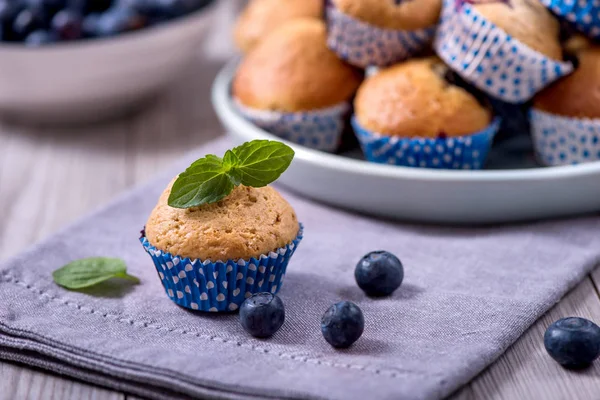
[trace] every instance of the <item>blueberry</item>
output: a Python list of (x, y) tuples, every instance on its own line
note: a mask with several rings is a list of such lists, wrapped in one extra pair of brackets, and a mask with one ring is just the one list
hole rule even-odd
[(84, 17), (82, 24), (82, 33), (84, 37), (92, 37), (96, 36), (97, 32), (97, 25), (100, 18), (100, 14), (93, 13)]
[(334, 347), (339, 348), (346, 348), (350, 346), (359, 339), (363, 332), (364, 328), (364, 317), (360, 308), (354, 303), (347, 301), (342, 301), (331, 306), (325, 313), (322, 318), (321, 325), (321, 331), (326, 341)]
[(24, 9), (16, 15), (12, 25), (12, 29), (15, 34), (20, 38), (24, 39), (27, 35), (35, 30), (44, 28), (44, 22), (42, 16), (36, 12), (29, 9)]
[(4, 24), (7, 23), (11, 23), (21, 9), (18, 4), (17, 4), (12, 0), (0, 0), (0, 23)]
[(135, 11), (133, 9), (121, 7), (115, 7), (117, 8), (112, 8), (101, 14), (96, 23), (96, 36), (103, 37), (116, 35), (123, 32), (139, 29), (145, 25), (145, 18)]
[(240, 321), (244, 329), (254, 337), (263, 338), (269, 337), (276, 333), (283, 324), (285, 317), (284, 305), (281, 299), (277, 296), (270, 293), (257, 293), (245, 300), (241, 305), (239, 315)]
[(202, 7), (204, 2), (203, 0), (120, 0), (129, 3), (132, 8), (152, 19), (160, 18), (161, 17), (167, 19), (178, 17), (189, 13)]
[(583, 368), (589, 366), (600, 354), (600, 327), (587, 319), (575, 317), (567, 317), (559, 320), (550, 325), (546, 331), (544, 337), (544, 344), (547, 351), (553, 359), (566, 368), (573, 369)]
[(386, 296), (392, 294), (402, 283), (404, 276), (404, 270), (401, 261), (394, 255), (386, 251), (374, 251), (366, 255), (360, 260), (355, 269), (355, 278), (358, 285), (368, 296)]
[(36, 30), (28, 35), (25, 40), (25, 44), (31, 47), (35, 47), (51, 43), (56, 41), (55, 36), (50, 32), (43, 30)]
[(53, 17), (51, 25), (52, 29), (61, 40), (74, 40), (80, 38), (82, 35), (82, 16), (75, 12), (70, 10), (61, 10)]

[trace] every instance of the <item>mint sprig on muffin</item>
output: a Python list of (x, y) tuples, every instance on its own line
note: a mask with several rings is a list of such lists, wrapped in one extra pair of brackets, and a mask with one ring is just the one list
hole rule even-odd
[(294, 150), (278, 141), (256, 140), (226, 151), (223, 157), (208, 155), (194, 162), (168, 185), (159, 198), (145, 225), (140, 241), (151, 259), (167, 295), (175, 304), (194, 310), (209, 312), (235, 312), (245, 299), (257, 293), (277, 293), (281, 288), (290, 259), (296, 250), (303, 236), (303, 230), (291, 205), (269, 184), (277, 179), (289, 166), (294, 156)]
[(255, 187), (263, 187), (276, 180), (288, 168), (295, 154), (290, 147), (280, 142), (265, 140), (254, 140), (243, 144), (231, 150), (227, 150), (222, 158), (210, 154), (192, 163), (175, 181), (168, 199), (168, 205), (175, 208), (190, 208), (217, 202), (229, 195), (235, 187), (240, 185)]

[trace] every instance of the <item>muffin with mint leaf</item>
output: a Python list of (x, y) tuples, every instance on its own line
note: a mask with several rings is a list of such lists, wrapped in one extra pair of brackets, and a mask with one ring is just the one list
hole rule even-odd
[(247, 297), (260, 292), (277, 293), (281, 287), (288, 263), (302, 237), (302, 228), (292, 207), (277, 191), (267, 185), (276, 180), (292, 161), (295, 152), (287, 146), (277, 141), (256, 140), (242, 145), (226, 152), (223, 159), (211, 154), (196, 161), (169, 184), (151, 213), (140, 239), (146, 251), (151, 257), (168, 297), (178, 305), (195, 310), (214, 312), (235, 311)]

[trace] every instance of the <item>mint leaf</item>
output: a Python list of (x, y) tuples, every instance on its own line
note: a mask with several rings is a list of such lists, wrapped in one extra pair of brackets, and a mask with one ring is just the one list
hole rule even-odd
[(125, 262), (121, 259), (100, 257), (93, 257), (74, 261), (54, 271), (52, 275), (55, 282), (59, 285), (68, 289), (80, 289), (89, 287), (105, 281), (112, 278), (119, 278), (131, 280), (135, 283), (140, 283), (138, 278), (127, 274)]
[(213, 155), (209, 155), (194, 162), (180, 175), (172, 186), (168, 201), (168, 205), (175, 208), (190, 208), (219, 201), (231, 193), (234, 187), (242, 184), (247, 186), (258, 187), (265, 186), (274, 181), (288, 168), (294, 156), (294, 151), (286, 145), (277, 141), (255, 140), (241, 145), (231, 150), (227, 150), (223, 158)]
[(274, 181), (288, 168), (295, 154), (293, 150), (288, 146), (280, 142), (264, 140), (257, 140), (245, 143), (233, 149), (231, 152), (237, 156), (238, 161), (234, 169), (241, 174), (241, 183), (246, 186), (259, 187), (265, 186)]
[(222, 160), (214, 155), (210, 155), (196, 161), (181, 174), (179, 176), (173, 185), (168, 201), (169, 206), (176, 208), (190, 208), (203, 204), (216, 202), (230, 194), (234, 187), (234, 184), (230, 178)]

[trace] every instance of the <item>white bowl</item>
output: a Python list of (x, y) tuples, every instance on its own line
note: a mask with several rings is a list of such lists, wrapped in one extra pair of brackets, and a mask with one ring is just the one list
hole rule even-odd
[(95, 39), (56, 44), (38, 48), (29, 48), (17, 43), (0, 43), (0, 116), (36, 122), (77, 122), (103, 119), (126, 111), (163, 88), (197, 55), (196, 51), (210, 22), (210, 15), (216, 1), (197, 12), (164, 24), (104, 39)]
[[(567, 216), (575, 214), (600, 211), (600, 162), (571, 166), (505, 170), (492, 170), (472, 171), (423, 169), (377, 164), (322, 152), (287, 142), (296, 152), (294, 160), (287, 171), (277, 181), (306, 196), (334, 205), (376, 215), (400, 219), (438, 223), (465, 224), (485, 224)], [(243, 118), (236, 110), (230, 95), (230, 85), (237, 66), (237, 60), (233, 60), (219, 73), (213, 85), (212, 100), (216, 113), (232, 138), (239, 143), (256, 139), (282, 140), (257, 127)]]

